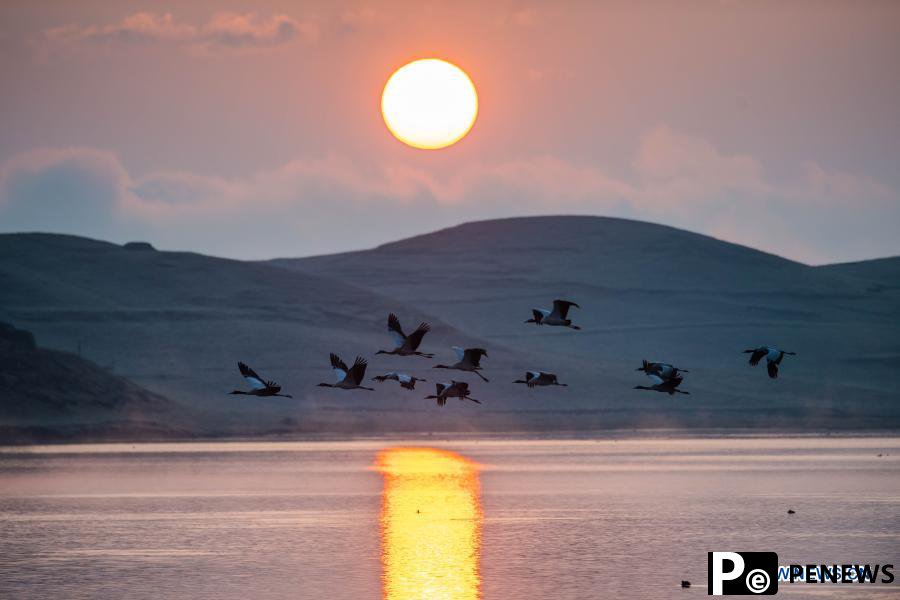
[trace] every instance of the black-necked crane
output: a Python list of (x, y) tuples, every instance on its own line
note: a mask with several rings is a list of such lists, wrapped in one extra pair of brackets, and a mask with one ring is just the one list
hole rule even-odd
[(643, 359), (642, 366), (636, 369), (638, 371), (642, 371), (649, 375), (649, 374), (653, 374), (657, 375), (663, 379), (667, 379), (678, 376), (680, 372), (688, 373), (688, 370), (676, 367), (668, 363), (654, 362), (653, 363)]
[(229, 394), (240, 395), (252, 395), (262, 397), (270, 397), (277, 396), (281, 397), (292, 398), (292, 396), (287, 394), (279, 394), (282, 388), (274, 382), (265, 380), (256, 373), (256, 372), (243, 362), (239, 362), (238, 366), (241, 374), (250, 385), (252, 389), (248, 391), (234, 390)]
[(562, 386), (566, 388), (567, 384), (558, 382), (557, 375), (552, 373), (540, 371), (527, 371), (525, 380), (516, 380), (512, 383), (521, 384), (525, 384), (531, 388), (537, 386)]
[(401, 387), (409, 390), (413, 390), (417, 381), (425, 382), (425, 379), (412, 376), (404, 373), (396, 372), (388, 372), (381, 375), (379, 375), (372, 378), (373, 381), (384, 382), (388, 380), (393, 380), (398, 381)]
[(347, 389), (362, 389), (370, 391), (374, 391), (374, 389), (360, 385), (364, 378), (367, 366), (367, 362), (364, 358), (357, 356), (352, 367), (349, 369), (337, 354), (331, 353), (330, 358), (333, 373), (337, 382), (333, 384), (323, 383), (318, 384), (319, 387), (325, 387)]
[(655, 374), (648, 374), (647, 376), (652, 385), (648, 386), (639, 385), (634, 387), (634, 389), (655, 391), (660, 392), (667, 393), (671, 395), (678, 393), (689, 395), (689, 392), (677, 389), (682, 382), (684, 378), (676, 376), (668, 379), (664, 379)]
[(765, 357), (767, 361), (767, 367), (769, 378), (778, 378), (779, 366), (785, 355), (796, 355), (795, 352), (784, 351), (771, 346), (763, 346), (753, 349), (748, 349), (743, 352), (752, 354), (749, 361), (750, 366), (755, 366), (759, 363), (761, 359)]
[(475, 399), (469, 396), (470, 392), (467, 382), (452, 381), (448, 383), (436, 383), (436, 394), (426, 396), (425, 399), (435, 399), (438, 406), (444, 406), (450, 397), (456, 397), (462, 400), (469, 400), (476, 403), (481, 404), (480, 400)]
[(571, 319), (568, 318), (568, 312), (571, 307), (581, 308), (578, 304), (574, 302), (566, 300), (557, 299), (553, 301), (553, 306), (552, 310), (542, 309), (536, 308), (532, 309), (533, 314), (533, 318), (525, 321), (525, 323), (534, 323), (537, 325), (560, 326), (571, 328), (575, 330), (580, 330), (579, 326), (573, 325)]
[(396, 347), (391, 351), (380, 350), (375, 354), (391, 354), (403, 356), (420, 356), (428, 358), (433, 358), (433, 354), (419, 352), (418, 348), (421, 343), (424, 336), (430, 329), (430, 325), (425, 322), (420, 323), (416, 330), (407, 335), (403, 332), (399, 319), (394, 313), (390, 313), (388, 317), (388, 330), (393, 339)]
[(456, 346), (451, 347), (458, 356), (458, 360), (455, 364), (448, 365), (438, 364), (432, 368), (452, 369), (475, 373), (477, 375), (486, 382), (490, 381), (478, 371), (482, 369), (480, 362), (482, 356), (487, 357), (487, 351), (482, 348), (464, 348)]

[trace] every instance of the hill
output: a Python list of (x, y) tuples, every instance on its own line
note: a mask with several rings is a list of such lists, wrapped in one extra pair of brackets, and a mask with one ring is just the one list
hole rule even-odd
[[(894, 290), (873, 290), (872, 283), (836, 270), (812, 267), (705, 236), (651, 223), (599, 217), (537, 217), (474, 222), (358, 252), (273, 262), (283, 267), (345, 279), (382, 293), (390, 293), (442, 316), (448, 323), (464, 331), (474, 331), (491, 343), (544, 354), (543, 362), (580, 386), (578, 399), (566, 406), (608, 415), (593, 421), (623, 420), (640, 425), (648, 421), (686, 426), (868, 427), (898, 424), (898, 376), (884, 367), (899, 359), (900, 297)], [(629, 388), (636, 383), (634, 370), (642, 358), (667, 360), (693, 371), (684, 387), (695, 392), (689, 401), (662, 403), (665, 398), (647, 399)], [(559, 297), (577, 300), (582, 308), (571, 311), (580, 333), (524, 325), (532, 307), (546, 306)], [(783, 378), (773, 382), (747, 366), (742, 349), (770, 343), (799, 353), (783, 366)]]
[[(370, 372), (401, 368), (410, 371), (431, 363), (420, 358), (374, 357), (376, 351), (389, 345), (385, 316), (394, 310), (408, 328), (426, 319), (434, 326), (424, 344), (447, 354), (450, 343), (482, 343), (474, 336), (458, 331), (430, 315), (382, 295), (323, 276), (294, 272), (270, 265), (221, 259), (189, 253), (156, 251), (146, 247), (128, 247), (70, 236), (42, 234), (0, 234), (0, 318), (34, 331), (47, 346), (70, 351), (80, 348), (82, 355), (200, 415), (204, 431), (225, 435), (262, 435), (270, 433), (388, 431), (431, 427), (424, 416), (431, 406), (418, 402), (427, 391), (398, 393), (395, 387), (381, 386), (378, 392), (357, 394), (314, 387), (319, 382), (332, 380), (328, 354), (335, 351), (350, 362), (357, 353), (371, 359)], [(276, 380), (295, 400), (228, 395), (229, 390), (246, 388), (235, 363), (246, 361), (265, 377)], [(471, 427), (464, 413), (446, 411), (442, 425), (452, 430)]]
[[(0, 319), (34, 331), (46, 346), (80, 354), (197, 415), (189, 427), (199, 435), (263, 435), (275, 433), (538, 432), (616, 428), (750, 428), (763, 431), (896, 428), (900, 425), (899, 378), (892, 366), (900, 357), (900, 297), (896, 290), (835, 268), (810, 266), (674, 228), (627, 220), (585, 217), (539, 217), (471, 223), (360, 252), (265, 262), (243, 262), (180, 252), (159, 252), (148, 244), (122, 246), (75, 237), (43, 234), (0, 234)], [(350, 362), (357, 353), (370, 359), (370, 373), (400, 369), (430, 380), (412, 392), (376, 383), (377, 392), (350, 392), (315, 387), (331, 377), (327, 356), (333, 350)], [(433, 324), (422, 348), (436, 354), (434, 361), (374, 354), (389, 345), (384, 318), (393, 310), (408, 329), (423, 319)], [(635, 369), (643, 358), (669, 361), (692, 371), (683, 386), (692, 396), (673, 397), (631, 389), (645, 380)], [(582, 305), (571, 312), (580, 332), (524, 324), (532, 307), (548, 306), (557, 297), (569, 297)], [(432, 369), (434, 363), (451, 361), (453, 344), (486, 346), (485, 372), (490, 384), (465, 374)], [(232, 396), (229, 390), (246, 387), (235, 366), (238, 359), (249, 363), (265, 377), (276, 380), (293, 399)], [(482, 405), (452, 403), (441, 410), (423, 399), (434, 383), (452, 378), (470, 381)], [(743, 348), (770, 343), (799, 353), (785, 361), (778, 381), (747, 365)], [(531, 368), (554, 371), (571, 387), (532, 390), (509, 383)]]
[(73, 354), (39, 348), (31, 333), (0, 322), (0, 436), (4, 441), (20, 441), (77, 438), (87, 436), (111, 438), (128, 438), (174, 436), (186, 431), (184, 414), (165, 398), (140, 387), (122, 378), (110, 374), (96, 365)]
[(841, 275), (847, 277), (870, 281), (877, 285), (872, 289), (880, 291), (887, 288), (895, 289), (900, 287), (900, 257), (891, 257), (887, 258), (821, 266), (818, 269), (824, 272)]

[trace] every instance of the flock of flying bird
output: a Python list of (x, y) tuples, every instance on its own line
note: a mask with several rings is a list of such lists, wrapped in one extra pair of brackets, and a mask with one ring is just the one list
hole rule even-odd
[[(690, 372), (670, 364), (643, 360), (637, 371), (643, 371), (649, 380), (650, 385), (637, 385), (634, 389), (655, 391), (670, 394), (690, 394), (678, 388), (685, 378), (680, 374)], [(376, 354), (407, 356), (418, 356), (431, 359), (435, 355), (418, 351), (423, 339), (430, 330), (430, 324), (423, 322), (410, 334), (405, 334), (397, 316), (392, 313), (388, 316), (388, 330), (394, 342), (393, 350), (379, 350)], [(368, 363), (364, 357), (357, 356), (351, 368), (336, 354), (331, 353), (330, 360), (335, 383), (321, 383), (317, 386), (350, 390), (355, 389), (374, 391), (375, 388), (363, 386)], [(532, 309), (533, 317), (524, 322), (539, 325), (566, 327), (575, 330), (581, 329), (567, 317), (571, 307), (581, 308), (574, 302), (558, 299), (553, 301), (553, 309)], [(281, 394), (281, 386), (260, 376), (244, 362), (238, 362), (239, 370), (251, 387), (249, 391), (235, 390), (230, 393), (266, 397), (274, 396), (292, 398), (289, 394)], [(432, 368), (459, 370), (475, 374), (485, 382), (489, 381), (481, 372), (481, 359), (488, 356), (486, 349), (454, 347), (458, 361), (450, 365), (438, 364)], [(437, 405), (444, 406), (450, 397), (481, 404), (480, 400), (471, 397), (468, 382), (452, 380), (436, 384), (436, 393), (425, 397), (436, 401)], [(784, 356), (796, 354), (769, 346), (744, 350), (751, 355), (749, 364), (754, 367), (765, 357), (770, 378), (776, 378)], [(556, 374), (544, 371), (527, 371), (524, 379), (517, 379), (512, 383), (525, 385), (530, 388), (548, 386), (568, 386), (559, 382)], [(375, 382), (397, 381), (402, 388), (414, 390), (416, 383), (427, 380), (396, 371), (391, 371), (371, 378)]]

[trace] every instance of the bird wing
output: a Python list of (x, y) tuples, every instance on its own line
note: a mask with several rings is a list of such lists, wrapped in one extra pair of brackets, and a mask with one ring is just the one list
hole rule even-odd
[(756, 366), (762, 358), (768, 354), (768, 348), (757, 348), (751, 355), (749, 362), (750, 365)]
[(360, 385), (363, 380), (367, 366), (367, 360), (362, 357), (357, 356), (353, 365), (348, 372), (348, 375), (356, 385)]
[(257, 390), (261, 390), (267, 387), (266, 383), (256, 372), (243, 362), (239, 362), (238, 365), (242, 376), (246, 379), (253, 389)]
[(416, 350), (421, 343), (424, 336), (430, 329), (430, 325), (425, 322), (419, 323), (419, 327), (408, 336), (407, 341), (410, 350)]
[(450, 386), (448, 385), (450, 384), (442, 383), (436, 383), (436, 395), (440, 397), (445, 389)]
[(573, 302), (565, 300), (557, 299), (553, 301), (553, 313), (557, 315), (562, 319), (566, 319), (570, 307), (573, 306), (580, 308), (580, 306)]
[(410, 375), (403, 373), (391, 373), (392, 377), (403, 383), (408, 383), (413, 379)]
[(458, 360), (461, 361), (464, 359), (466, 352), (467, 351), (463, 348), (458, 346), (452, 346), (452, 348), (457, 355), (458, 356)]
[(403, 331), (398, 318), (394, 313), (390, 313), (388, 317), (388, 329), (391, 336), (394, 341), (396, 349), (402, 347), (406, 340), (406, 336)]
[(487, 354), (485, 349), (479, 348), (470, 348), (465, 350), (465, 356), (468, 361), (475, 367), (480, 367), (480, 361), (482, 356)]
[(774, 379), (778, 377), (778, 373), (779, 369), (777, 363), (773, 361), (767, 361), (767, 368), (769, 377)]
[(453, 385), (458, 389), (462, 396), (468, 395), (469, 389), (468, 383), (459, 381), (453, 381)]
[(346, 379), (348, 372), (348, 366), (335, 354), (331, 352), (330, 357), (332, 368), (336, 381), (339, 383)]
[(540, 377), (541, 373), (542, 372), (536, 371), (527, 371), (526, 374), (526, 382), (530, 382), (533, 379)]

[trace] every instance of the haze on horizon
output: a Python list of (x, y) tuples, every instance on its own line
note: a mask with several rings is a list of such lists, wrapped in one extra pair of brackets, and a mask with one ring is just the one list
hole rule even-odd
[[(626, 217), (673, 225), (814, 264), (900, 255), (900, 4), (891, 2), (690, 2), (674, 4), (501, 2), (367, 3), (211, 2), (29, 2), (13, 0), (0, 6), (0, 232), (41, 231), (76, 234), (118, 242), (144, 238), (160, 247), (249, 259), (317, 254), (363, 248), (471, 220), (521, 215), (584, 214)], [(471, 76), (479, 93), (479, 117), (472, 132), (457, 145), (438, 151), (414, 150), (396, 141), (387, 130), (378, 111), (381, 89), (391, 72), (412, 59), (435, 56), (455, 62)]]

